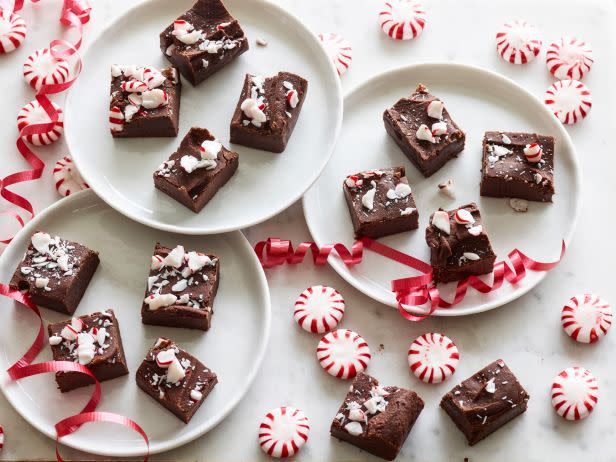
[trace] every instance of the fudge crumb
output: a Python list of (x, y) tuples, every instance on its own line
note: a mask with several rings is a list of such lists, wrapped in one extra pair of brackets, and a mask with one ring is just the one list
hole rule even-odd
[(256, 44), (262, 47), (266, 47), (268, 44), (268, 42), (263, 38), (260, 37), (255, 40)]

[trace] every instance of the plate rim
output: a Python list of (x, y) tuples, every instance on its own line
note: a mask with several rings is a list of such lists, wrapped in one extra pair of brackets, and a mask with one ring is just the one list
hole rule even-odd
[[(237, 406), (250, 390), (265, 358), (271, 334), (271, 296), (265, 273), (250, 243), (240, 230), (223, 234), (232, 235), (242, 246), (259, 269), (256, 273), (258, 289), (263, 294), (264, 302), (262, 309), (264, 329), (260, 341), (254, 350), (256, 354), (251, 368), (246, 376), (247, 378), (236, 397), (228, 402), (218, 417), (201, 429), (192, 431), (180, 437), (166, 443), (150, 444), (149, 454), (155, 454), (171, 450), (189, 443), (207, 433), (223, 421)], [(90, 200), (108, 206), (105, 202), (90, 189), (86, 189), (72, 194), (56, 201), (27, 223), (25, 227), (20, 230), (16, 236), (27, 235), (35, 230), (39, 222), (63, 208), (70, 208), (74, 202)], [(53, 440), (57, 439), (55, 433), (47, 431), (31, 416), (20, 411), (14, 399), (14, 392), (9, 389), (13, 383), (8, 376), (3, 366), (0, 370), (0, 389), (13, 409), (36, 430)], [(72, 434), (60, 440), (62, 445), (87, 453), (109, 457), (134, 457), (146, 455), (140, 443), (134, 450), (126, 451), (115, 450), (110, 444), (109, 450), (95, 451), (87, 447), (87, 443), (81, 443), (73, 441)], [(7, 250), (18, 241), (14, 239), (0, 256), (0, 268), (8, 264)], [(0, 357), (0, 362), (4, 363), (4, 359)], [(135, 222), (139, 227), (144, 225)]]
[[(565, 245), (569, 248), (575, 231), (581, 210), (583, 191), (583, 180), (578, 153), (568, 132), (558, 119), (543, 103), (540, 99), (524, 87), (505, 75), (480, 66), (458, 62), (436, 61), (422, 61), (408, 65), (396, 67), (380, 72), (375, 73), (346, 91), (344, 95), (345, 108), (348, 101), (363, 90), (381, 80), (385, 80), (392, 77), (396, 74), (404, 74), (425, 68), (436, 67), (446, 68), (464, 72), (474, 72), (481, 75), (485, 78), (493, 79), (511, 87), (517, 91), (522, 93), (543, 108), (545, 114), (552, 118), (556, 123), (558, 134), (572, 153), (573, 171), (574, 182), (577, 186), (578, 192), (574, 206), (574, 212), (570, 229), (563, 238)], [(541, 283), (548, 273), (542, 271), (534, 283), (520, 288), (507, 296), (486, 302), (477, 307), (472, 307), (462, 310), (438, 308), (430, 315), (441, 317), (454, 317), (471, 315), (495, 309), (521, 297)], [(358, 281), (346, 267), (340, 258), (335, 256), (327, 261), (338, 275), (360, 292), (379, 303), (398, 309), (397, 301), (393, 298), (385, 298), (365, 287)], [(325, 244), (316, 237), (315, 232), (307, 213), (308, 199), (315, 186), (313, 185), (302, 198), (302, 207), (305, 220), (312, 238), (319, 247)]]
[[(317, 34), (309, 28), (294, 14), (271, 0), (251, 0), (274, 10), (276, 14), (288, 20), (313, 39), (321, 59), (325, 61), (330, 71), (329, 75), (330, 81), (327, 85), (334, 84), (336, 100), (332, 105), (337, 114), (333, 136), (325, 150), (329, 152), (315, 171), (314, 178), (303, 188), (288, 198), (280, 208), (273, 210), (260, 218), (249, 221), (240, 225), (202, 227), (185, 227), (161, 222), (123, 210), (121, 202), (116, 204), (93, 186), (93, 182), (89, 181), (82, 173), (79, 167), (80, 161), (73, 153), (71, 142), (72, 125), (68, 122), (74, 118), (70, 103), (72, 99), (72, 87), (67, 93), (64, 105), (64, 139), (70, 154), (77, 169), (82, 177), (105, 203), (126, 217), (149, 227), (165, 231), (190, 235), (202, 235), (219, 234), (239, 230), (262, 223), (287, 209), (303, 197), (306, 192), (312, 187), (328, 164), (335, 149), (339, 138), (344, 117), (344, 99), (341, 82), (334, 64), (329, 58), (326, 51)], [(145, 0), (131, 7), (108, 23), (84, 48), (82, 54), (82, 61), (86, 67), (89, 52), (107, 31), (112, 28), (127, 15), (133, 14), (150, 4), (166, 1), (167, 0)]]

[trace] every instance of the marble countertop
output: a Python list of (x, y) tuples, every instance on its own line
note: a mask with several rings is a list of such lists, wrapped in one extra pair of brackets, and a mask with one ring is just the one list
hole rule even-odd
[[(616, 372), (611, 355), (616, 346), (616, 333), (612, 333), (595, 346), (575, 345), (559, 327), (560, 309), (570, 296), (582, 292), (594, 292), (616, 303), (611, 258), (616, 252), (616, 241), (604, 237), (616, 224), (612, 205), (605, 202), (614, 192), (612, 174), (616, 161), (610, 141), (615, 124), (613, 86), (615, 45), (612, 33), (616, 17), (615, 0), (426, 0), (430, 23), (419, 40), (411, 42), (392, 42), (377, 27), (378, 0), (277, 0), (317, 32), (335, 31), (346, 37), (353, 45), (354, 58), (350, 70), (342, 79), (346, 91), (366, 78), (387, 69), (420, 61), (451, 61), (476, 64), (507, 75), (540, 97), (551, 81), (542, 58), (527, 66), (515, 66), (502, 62), (494, 51), (494, 35), (500, 24), (514, 17), (528, 20), (544, 30), (544, 43), (570, 33), (584, 38), (593, 44), (597, 62), (585, 81), (593, 92), (593, 109), (584, 123), (568, 128), (582, 161), (584, 184), (584, 200), (578, 228), (565, 260), (536, 288), (513, 303), (487, 313), (461, 318), (435, 318), (416, 324), (402, 321), (395, 310), (372, 301), (349, 286), (331, 268), (315, 268), (311, 263), (268, 270), (274, 316), (270, 346), (260, 373), (246, 397), (228, 418), (208, 434), (171, 453), (156, 455), (152, 459), (237, 461), (266, 459), (256, 444), (257, 423), (265, 412), (280, 405), (292, 405), (303, 409), (312, 422), (310, 439), (296, 460), (378, 460), (329, 436), (328, 427), (349, 385), (324, 374), (314, 357), (318, 337), (299, 330), (292, 321), (292, 302), (306, 286), (322, 283), (338, 288), (347, 300), (347, 311), (342, 326), (360, 332), (374, 348), (369, 372), (385, 383), (414, 388), (427, 404), (397, 460), (437, 462), (522, 460), (531, 461), (557, 460), (616, 461), (612, 441), (616, 434)], [(409, 375), (406, 359), (407, 346), (417, 335), (432, 330), (443, 332), (456, 340), (462, 356), (454, 381), (462, 380), (496, 358), (504, 358), (531, 395), (528, 412), (471, 449), (437, 403), (454, 382), (433, 386), (424, 385)], [(26, 5), (25, 17), (30, 27), (28, 39), (18, 51), (0, 58), (0, 81), (4, 84), (0, 138), (2, 153), (1, 176), (26, 167), (14, 148), (14, 115), (33, 95), (21, 78), (21, 65), (30, 51), (47, 45), (50, 38), (59, 35), (54, 13), (42, 12), (46, 8), (61, 7), (58, 0)], [(600, 379), (600, 402), (591, 417), (577, 424), (564, 421), (551, 409), (549, 390), (554, 374), (571, 365), (584, 365)], [(31, 428), (0, 395), (0, 424), (4, 426), (7, 440), (0, 459), (53, 459), (54, 442)], [(300, 202), (273, 219), (244, 231), (251, 243), (273, 235), (298, 241), (310, 239)], [(37, 212), (57, 199), (49, 166), (68, 151), (62, 142), (40, 152), (48, 166), (42, 180), (13, 188), (31, 199)], [(96, 0), (92, 23), (85, 28), (89, 40), (136, 0)], [(63, 447), (63, 455), (68, 459), (91, 458)], [(3, 230), (11, 226), (8, 221), (0, 221)]]

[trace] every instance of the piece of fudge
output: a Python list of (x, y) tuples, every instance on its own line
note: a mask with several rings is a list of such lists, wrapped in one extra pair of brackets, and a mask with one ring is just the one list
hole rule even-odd
[(157, 242), (152, 257), (150, 271), (141, 312), (143, 324), (199, 329), (205, 331), (210, 328), (214, 302), (220, 279), (218, 257), (194, 251), (185, 251), (183, 246), (179, 245), (172, 249), (162, 246)]
[(57, 236), (53, 237), (43, 232), (37, 232), (31, 236), (31, 241), (22, 261), (17, 268), (10, 282), (10, 288), (14, 290), (25, 291), (33, 303), (69, 315), (74, 313), (99, 263), (98, 253), (78, 243), (64, 240)]
[(205, 128), (192, 127), (182, 141), (177, 151), (172, 154), (167, 161), (163, 162), (153, 174), (155, 187), (173, 198), (194, 212), (199, 212), (226, 183), (235, 173), (239, 164), (239, 158), (238, 154), (227, 149)]
[[(48, 325), (49, 341), (54, 361), (71, 361), (87, 366), (94, 375), (100, 382), (113, 379), (128, 374), (128, 369), (122, 343), (118, 321), (112, 309), (101, 312), (97, 312), (68, 320)], [(71, 390), (93, 384), (94, 380), (87, 375), (77, 372), (56, 372), (56, 381), (61, 392), (67, 392)]]
[(392, 460), (396, 458), (410, 431), (424, 406), (424, 402), (415, 392), (393, 386), (382, 387), (376, 379), (360, 371), (356, 377), (348, 392), (346, 397), (332, 423), (330, 430), (331, 435), (356, 446), (372, 454), (387, 460)]
[(554, 194), (554, 137), (529, 133), (505, 132), (486, 132), (483, 141), (483, 156), (481, 174), (480, 192), (481, 196), (518, 198), (534, 201), (551, 202)]
[(218, 381), (216, 374), (187, 352), (179, 347), (171, 340), (160, 337), (148, 352), (136, 373), (136, 383), (146, 393), (174, 414), (185, 423), (188, 423), (212, 390)]
[(279, 72), (276, 76), (269, 77), (247, 74), (244, 83), (237, 106), (230, 124), (230, 138), (231, 142), (258, 149), (279, 153), (284, 151), (298, 119), (308, 88), (308, 82), (298, 75), (287, 72)]
[(174, 137), (178, 134), (181, 88), (181, 84), (176, 68), (172, 67), (160, 70), (150, 66), (124, 65), (111, 65), (111, 72), (110, 107), (109, 118), (110, 130), (113, 137), (117, 138), (136, 137)]
[(343, 184), (344, 193), (357, 239), (364, 236), (376, 238), (418, 228), (418, 220), (419, 216), (405, 172), (404, 167), (395, 167), (378, 170), (361, 172), (347, 177)]
[(466, 437), (469, 445), (473, 445), (501, 427), (514, 418), (526, 411), (529, 396), (513, 374), (503, 361), (499, 359), (456, 386), (443, 397), (440, 405)]
[(474, 202), (450, 211), (440, 209), (431, 216), (429, 225), (426, 230), (426, 241), (430, 249), (431, 256), (430, 260), (433, 270), (433, 278), (435, 282), (449, 282), (463, 279), (468, 276), (492, 273), (496, 257), (494, 253), (478, 208)]
[(181, 74), (194, 85), (199, 84), (249, 49), (248, 41), (237, 20), (233, 18), (221, 0), (198, 0), (191, 8), (178, 18), (160, 34), (160, 48), (169, 61), (178, 68)]
[(383, 117), (386, 131), (393, 139), (404, 153), (425, 177), (429, 177), (442, 167), (446, 162), (455, 157), (464, 149), (465, 141), (465, 134), (450, 116), (442, 101), (432, 95), (424, 85), (419, 84), (415, 92), (410, 97), (401, 99), (390, 108), (385, 110)]

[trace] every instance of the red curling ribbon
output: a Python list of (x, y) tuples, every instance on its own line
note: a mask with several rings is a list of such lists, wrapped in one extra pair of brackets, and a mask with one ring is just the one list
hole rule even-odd
[[(60, 22), (67, 27), (77, 29), (77, 39), (72, 43), (68, 41), (58, 39), (50, 41), (49, 48), (52, 56), (57, 59), (68, 59), (73, 57), (75, 61), (72, 73), (72, 79), (61, 84), (50, 84), (42, 85), (36, 95), (36, 99), (41, 105), (49, 117), (51, 122), (27, 126), (19, 133), (16, 144), (17, 149), (32, 169), (11, 174), (0, 180), (0, 195), (9, 202), (27, 212), (30, 219), (34, 217), (34, 211), (32, 205), (26, 198), (7, 189), (7, 187), (15, 184), (39, 179), (42, 175), (45, 164), (21, 137), (29, 135), (40, 134), (51, 131), (58, 119), (58, 113), (46, 95), (59, 93), (68, 89), (75, 81), (81, 72), (82, 63), (77, 52), (81, 45), (83, 34), (83, 27), (90, 19), (91, 6), (84, 0), (64, 0), (60, 18)], [(16, 0), (13, 11), (19, 11), (23, 6), (24, 0)], [(0, 240), (0, 242), (5, 243), (12, 241), (11, 237)], [(22, 227), (24, 222), (20, 218), (19, 222)], [(34, 4), (40, 0), (32, 0)]]
[(330, 254), (335, 251), (343, 262), (348, 266), (351, 266), (361, 262), (363, 254), (363, 245), (361, 241), (355, 242), (350, 250), (342, 244), (338, 243), (325, 245), (319, 248), (314, 242), (303, 242), (298, 245), (297, 249), (294, 249), (290, 241), (277, 238), (269, 238), (265, 241), (261, 241), (256, 244), (254, 249), (263, 268), (271, 268), (285, 263), (290, 264), (298, 264), (302, 262), (309, 251), (311, 251), (314, 265), (325, 265)]

